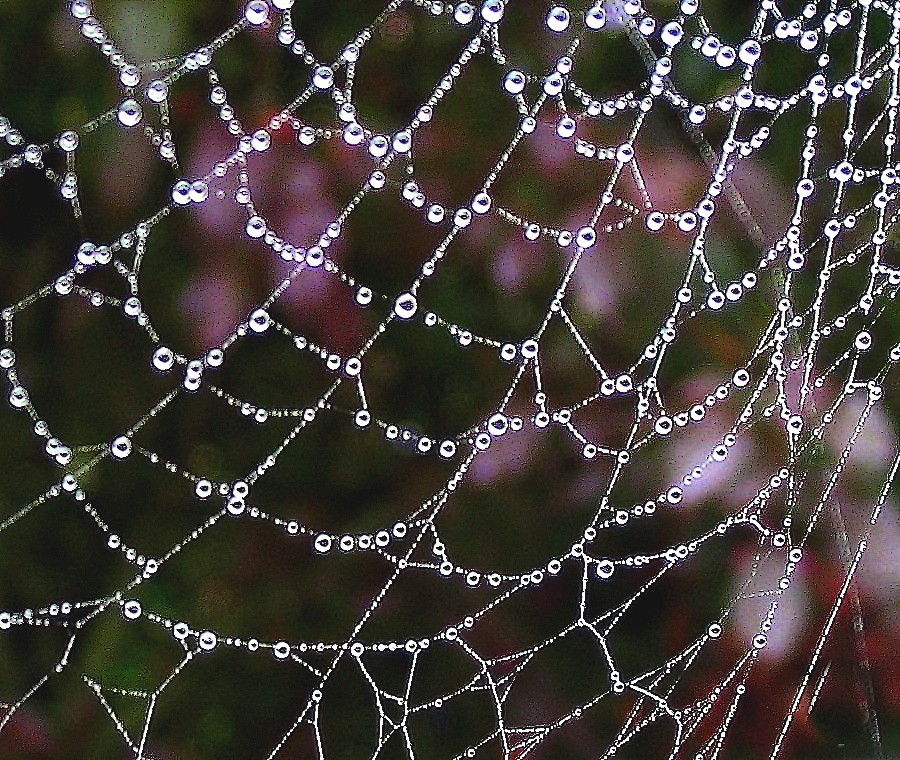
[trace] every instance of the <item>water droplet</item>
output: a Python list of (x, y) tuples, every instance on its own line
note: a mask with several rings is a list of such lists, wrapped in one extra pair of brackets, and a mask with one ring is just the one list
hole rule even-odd
[(655, 232), (660, 230), (663, 226), (665, 222), (665, 217), (661, 212), (655, 211), (647, 215), (646, 225), (649, 230)]
[(132, 443), (129, 437), (123, 435), (118, 437), (113, 440), (110, 446), (110, 452), (112, 456), (118, 459), (125, 459), (132, 453)]
[(365, 132), (362, 126), (355, 122), (350, 122), (344, 129), (342, 136), (342, 138), (347, 145), (354, 146), (361, 144), (365, 137)]
[(214, 631), (206, 630), (199, 634), (197, 639), (199, 648), (203, 651), (206, 652), (212, 651), (218, 645), (218, 637)]
[(549, 12), (546, 18), (545, 22), (548, 28), (554, 32), (563, 32), (569, 27), (571, 18), (568, 10), (561, 6), (554, 6)]
[(80, 20), (87, 19), (91, 14), (91, 6), (88, 0), (73, 0), (70, 5), (70, 12), (73, 18)]
[(141, 312), (142, 308), (140, 300), (135, 297), (130, 297), (123, 303), (123, 310), (126, 315), (133, 318), (138, 316)]
[(660, 32), (660, 38), (663, 43), (668, 46), (675, 46), (680, 42), (683, 36), (683, 30), (681, 24), (675, 21), (673, 21), (664, 25)]
[(72, 130), (66, 130), (60, 134), (57, 141), (60, 148), (65, 151), (68, 152), (74, 151), (78, 146), (79, 142), (79, 137), (78, 133)]
[(616, 160), (621, 163), (628, 163), (634, 158), (634, 147), (629, 143), (624, 143), (618, 147), (616, 151)]
[(126, 87), (135, 87), (140, 81), (141, 76), (140, 71), (135, 65), (126, 65), (120, 69), (119, 76), (121, 83)]
[(588, 249), (594, 246), (596, 242), (596, 231), (591, 227), (584, 227), (579, 229), (576, 235), (576, 244), (583, 249)]
[(14, 386), (11, 390), (9, 396), (9, 402), (12, 407), (19, 409), (26, 407), (29, 402), (29, 396), (27, 390), (22, 386)]
[(488, 421), (488, 429), (491, 435), (498, 437), (504, 435), (507, 431), (509, 427), (509, 422), (507, 416), (501, 413), (495, 413)]
[(545, 77), (543, 84), (543, 92), (549, 96), (554, 97), (561, 93), (565, 85), (565, 80), (557, 71)]
[(119, 122), (126, 127), (133, 127), (140, 123), (143, 115), (142, 109), (139, 103), (133, 99), (126, 99), (118, 106), (117, 117)]
[(596, 31), (601, 29), (606, 25), (607, 19), (606, 13), (602, 2), (598, 2), (585, 12), (585, 24), (588, 29)]
[(605, 580), (610, 578), (614, 574), (615, 566), (613, 562), (607, 559), (598, 561), (596, 569), (596, 573), (598, 577)]
[(393, 312), (398, 318), (406, 320), (411, 319), (416, 313), (418, 304), (415, 296), (409, 293), (401, 293), (394, 302)]
[(266, 151), (271, 146), (271, 137), (268, 131), (260, 129), (253, 133), (251, 140), (251, 145), (254, 150), (258, 152)]
[(483, 19), (489, 23), (497, 23), (502, 19), (504, 12), (504, 4), (503, 0), (485, 0), (482, 6), (481, 13)]
[(362, 286), (355, 292), (355, 301), (361, 306), (368, 306), (371, 302), (373, 298), (373, 294), (370, 288)]
[(490, 196), (484, 192), (479, 192), (474, 196), (471, 207), (474, 212), (478, 214), (485, 214), (490, 210), (492, 202)]
[(527, 81), (525, 74), (518, 70), (512, 70), (505, 75), (503, 83), (504, 89), (509, 93), (515, 95), (521, 93), (525, 88)]
[(158, 370), (164, 372), (170, 370), (173, 366), (175, 362), (175, 356), (171, 349), (162, 345), (154, 353), (152, 359), (153, 366)]
[(267, 21), (269, 13), (269, 5), (263, 0), (251, 0), (246, 5), (244, 11), (244, 18), (252, 25), (258, 26), (263, 24)]
[[(368, 152), (375, 158), (380, 158), (387, 154), (389, 147), (389, 142), (386, 136), (378, 134), (369, 139)], [(370, 184), (373, 184), (373, 187), (379, 187), (383, 186), (383, 182), (378, 186), (371, 182), (371, 177), (370, 179)]]
[(412, 147), (412, 135), (408, 130), (404, 130), (397, 133), (392, 140), (392, 146), (395, 151), (399, 153), (406, 153), (410, 151)]
[(276, 660), (283, 660), (287, 659), (291, 652), (291, 645), (284, 641), (277, 641), (272, 648), (272, 653), (275, 657)]
[(468, 227), (472, 219), (471, 211), (467, 208), (459, 208), (454, 215), (454, 223), (456, 227), (463, 228)]
[(263, 333), (270, 327), (271, 323), (270, 315), (263, 309), (256, 309), (250, 316), (248, 324), (251, 330), (256, 333)]
[(556, 128), (556, 132), (558, 136), (564, 139), (569, 139), (575, 134), (577, 127), (575, 120), (568, 116), (563, 116), (558, 122)]
[(315, 87), (323, 90), (328, 89), (333, 85), (334, 75), (333, 70), (328, 66), (323, 65), (317, 67), (313, 73), (312, 81)]
[(456, 22), (462, 25), (468, 24), (473, 20), (475, 13), (474, 7), (469, 2), (461, 2), (456, 7), (454, 11), (454, 18)]
[(665, 499), (669, 504), (676, 505), (682, 501), (683, 497), (683, 492), (682, 488), (676, 486), (670, 488), (666, 493)]
[(265, 235), (267, 227), (265, 221), (259, 216), (253, 216), (248, 219), (246, 227), (247, 234), (252, 238), (257, 239), (262, 237)]

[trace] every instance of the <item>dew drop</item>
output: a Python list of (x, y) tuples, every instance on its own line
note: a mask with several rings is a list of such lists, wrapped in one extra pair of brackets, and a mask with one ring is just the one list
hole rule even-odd
[(141, 106), (136, 100), (130, 98), (125, 100), (118, 106), (117, 117), (119, 122), (126, 127), (133, 127), (141, 122), (143, 114)]
[(200, 649), (205, 652), (213, 651), (218, 643), (218, 636), (213, 631), (205, 630), (199, 634), (197, 641)]
[(312, 79), (313, 85), (319, 89), (324, 90), (328, 89), (333, 85), (334, 77), (333, 70), (328, 66), (323, 65), (318, 67), (314, 70)]
[(666, 494), (666, 501), (670, 504), (674, 505), (678, 504), (682, 501), (683, 497), (683, 490), (679, 487), (676, 486), (669, 489)]
[(683, 30), (681, 24), (675, 21), (673, 21), (664, 25), (660, 32), (660, 38), (665, 45), (670, 46), (675, 46), (680, 42), (683, 36)]
[(248, 324), (251, 330), (256, 333), (263, 333), (271, 326), (271, 318), (267, 311), (263, 309), (256, 309), (250, 316)]
[(415, 296), (407, 292), (398, 296), (394, 303), (393, 312), (398, 318), (405, 320), (411, 319), (415, 314), (417, 310), (418, 304), (417, 300)]
[(596, 231), (591, 227), (584, 227), (579, 229), (576, 235), (576, 244), (583, 249), (588, 249), (594, 246), (596, 242)]
[(598, 2), (585, 12), (585, 24), (588, 29), (595, 31), (602, 29), (606, 25), (607, 19), (606, 13), (602, 2)]
[(269, 13), (269, 5), (263, 0), (251, 0), (246, 5), (244, 11), (244, 17), (250, 24), (256, 26), (264, 24), (267, 21)]
[(201, 203), (208, 199), (209, 189), (207, 183), (202, 180), (198, 180), (191, 183), (188, 193), (190, 200), (196, 203)]
[(504, 88), (509, 94), (516, 95), (524, 91), (527, 81), (525, 74), (518, 70), (511, 70), (505, 75), (503, 83)]
[(271, 135), (267, 130), (259, 129), (252, 134), (251, 141), (251, 146), (255, 151), (260, 152), (266, 151), (271, 146)]
[(469, 2), (460, 2), (454, 10), (454, 19), (458, 24), (465, 25), (470, 24), (475, 15), (475, 9)]
[(481, 13), (483, 19), (489, 23), (497, 23), (502, 19), (504, 12), (504, 4), (503, 0), (485, 0), (482, 6)]
[(120, 69), (119, 76), (121, 83), (126, 87), (134, 87), (139, 83), (141, 78), (140, 71), (135, 65), (126, 65)]
[(112, 456), (118, 459), (125, 459), (132, 453), (132, 443), (129, 437), (125, 436), (119, 436), (113, 440), (110, 446), (110, 452)]
[(490, 196), (484, 192), (479, 192), (474, 197), (472, 203), (472, 210), (477, 214), (485, 214), (490, 210), (492, 202)]
[(598, 577), (605, 580), (610, 578), (614, 574), (615, 566), (613, 562), (607, 559), (603, 559), (598, 562), (596, 568), (596, 573)]
[(29, 396), (27, 390), (22, 386), (14, 386), (11, 390), (9, 396), (9, 402), (12, 407), (19, 409), (26, 407), (29, 402)]
[(790, 434), (797, 435), (802, 431), (803, 425), (803, 420), (801, 416), (796, 414), (790, 416), (787, 421), (787, 429)]
[(545, 23), (550, 30), (558, 33), (563, 32), (569, 27), (571, 19), (569, 11), (565, 8), (561, 6), (554, 6), (549, 12), (546, 18)]
[(355, 122), (351, 122), (343, 129), (342, 138), (347, 145), (354, 146), (361, 144), (365, 137), (365, 132), (362, 126)]
[(78, 133), (72, 130), (66, 130), (60, 134), (57, 140), (59, 147), (66, 152), (72, 152), (78, 147), (79, 141), (79, 137)]
[(256, 239), (262, 238), (266, 231), (266, 223), (260, 216), (251, 216), (248, 220), (246, 227), (246, 231), (249, 237)]
[(91, 14), (91, 6), (88, 0), (73, 0), (70, 5), (70, 13), (73, 18), (80, 20), (87, 19)]
[(175, 362), (175, 356), (171, 349), (162, 345), (154, 353), (152, 359), (153, 366), (158, 370), (164, 372), (170, 370), (173, 366)]
[(575, 134), (577, 127), (575, 120), (568, 116), (563, 116), (558, 122), (556, 128), (556, 132), (558, 136), (564, 139), (569, 139)]

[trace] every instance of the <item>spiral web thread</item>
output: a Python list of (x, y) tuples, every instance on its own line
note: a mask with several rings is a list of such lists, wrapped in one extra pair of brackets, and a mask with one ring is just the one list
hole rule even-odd
[[(743, 39), (719, 39), (696, 0), (675, 5), (628, 2), (544, 7), (540, 33), (567, 40), (567, 50), (542, 71), (522, 67), (503, 49), (503, 28), (520, 3), (489, 0), (482, 5), (396, 0), (351, 39), (335, 60), (319, 60), (292, 25), (293, 0), (250, 1), (232, 26), (202, 47), (161, 62), (131, 62), (84, 0), (66, 7), (70, 22), (108, 59), (123, 96), (109, 111), (45, 144), (29, 143), (5, 117), (0, 128), (9, 150), (0, 175), (42, 169), (81, 219), (76, 154), (94, 130), (143, 130), (163, 160), (179, 172), (177, 136), (169, 128), (169, 102), (185, 79), (201, 77), (233, 147), (199, 176), (176, 180), (156, 213), (125, 229), (117, 240), (81, 243), (68, 270), (3, 310), (4, 344), (0, 356), (12, 412), (30, 416), (38, 443), (63, 474), (42, 494), (3, 517), (0, 531), (10, 530), (35, 512), (72, 499), (89, 515), (106, 545), (134, 568), (133, 578), (104, 598), (62, 600), (37, 608), (0, 611), (0, 635), (55, 626), (67, 632), (68, 644), (53, 667), (23, 694), (1, 694), (0, 732), (35, 694), (67, 669), (69, 654), (92, 621), (116, 610), (132, 625), (154, 626), (168, 635), (182, 656), (166, 679), (142, 692), (80, 674), (135, 757), (152, 757), (154, 714), (170, 686), (194, 663), (226, 647), (308, 669), (315, 681), (276, 744), (259, 751), (275, 758), (297, 733), (310, 732), (320, 757), (330, 757), (321, 718), (334, 670), (349, 660), (366, 681), (378, 726), (372, 757), (397, 740), (410, 758), (418, 755), (411, 720), (477, 691), (489, 700), (492, 730), (447, 757), (535, 757), (547, 738), (624, 694), (632, 704), (606, 746), (584, 747), (584, 757), (627, 756), (632, 742), (656, 723), (669, 725), (671, 742), (661, 756), (726, 756), (727, 738), (747, 683), (779, 624), (779, 602), (789, 593), (806, 549), (834, 507), (833, 496), (870, 414), (887, 401), (886, 381), (900, 354), (883, 327), (900, 283), (889, 240), (898, 216), (894, 151), (900, 80), (900, 4), (874, 0), (789, 7), (762, 0)], [(256, 639), (210, 628), (202, 619), (174, 620), (138, 597), (167, 563), (227, 521), (265, 523), (303, 542), (326, 564), (357, 552), (377, 557), (390, 571), (352, 628), (327, 641)], [(602, 463), (610, 472), (567, 552), (534, 558), (522, 573), (457, 562), (453, 543), (443, 540), (439, 523), (484, 452), (527, 429), (564, 432), (589, 467)], [(172, 377), (170, 392), (109, 442), (62, 441), (29, 394), (29, 375), (17, 362), (16, 322), (43, 299), (83, 299), (140, 326), (153, 356), (147, 371)], [(247, 219), (241, 233), (295, 267), (223, 342), (192, 358), (167, 347), (142, 299), (140, 269), (153, 266), (154, 227), (214, 198), (235, 199)], [(254, 501), (254, 489), (307, 428), (350, 417), (360, 433), (404, 441), (417, 457), (445, 459), (453, 468), (446, 482), (395, 524), (376, 525), (364, 534), (330, 533), (326, 514), (320, 524), (303, 524)], [(367, 401), (367, 354), (405, 322), (452, 335), (462, 351), (482, 346), (514, 371), (506, 390), (481, 419), (467, 420), (455, 436), (440, 438), (382, 417)], [(531, 335), (481, 335), (430, 308), (423, 289), (481, 220), (517, 228), (531, 244), (552, 243), (565, 263), (563, 275)], [(577, 268), (605, 241), (635, 229), (666, 251), (677, 238), (685, 243), (683, 278), (665, 318), (630, 365), (615, 369), (592, 347), (570, 314), (570, 287)], [(642, 595), (716, 544), (750, 532), (754, 554), (739, 588), (682, 649), (643, 671), (622, 671), (613, 640)], [(415, 170), (416, 148), (449, 95), (466, 84), (465, 71), (479, 57), (496, 66), (496, 97), (520, 113), (509, 141), (460, 209), (424, 195)], [(273, 149), (273, 134), (287, 132), (304, 148), (335, 140), (353, 151), (369, 176), (316, 240), (289, 240), (270, 224), (251, 192), (255, 155)], [(401, 6), (457, 30), (460, 53), (406, 124), (390, 135), (375, 132), (354, 105), (354, 75), (365, 65), (368, 42)], [(81, 481), (99, 464), (136, 457), (189, 481), (195, 499), (211, 507), (206, 520), (159, 557), (123, 542)], [(245, 414), (263, 426), (285, 419), (292, 425), (252, 470), (224, 483), (142, 447), (141, 428), (179, 398), (211, 393), (227, 414)], [(365, 197), (392, 192), (443, 236), (403, 292), (379, 293), (328, 255)], [(541, 120), (549, 121), (566, 150), (609, 171), (581, 225), (568, 229), (556, 219), (531, 218), (493, 197), (492, 190)], [(753, 472), (754, 493), (739, 507), (675, 545), (651, 551), (598, 553), (598, 537), (678, 510), (700, 484), (742, 455), (741, 441), (762, 425), (776, 432), (786, 455), (773, 471)], [(753, 295), (770, 307), (751, 353), (693, 402), (673, 407), (660, 376), (690, 322), (738, 313)], [(315, 404), (300, 408), (263, 408), (216, 385), (216, 371), (242, 341), (285, 341), (320, 359), (332, 380)], [(288, 49), (309, 84), (264, 125), (244, 129), (216, 72), (216, 56), (241, 35), (257, 35)], [(530, 724), (506, 714), (507, 697), (535, 657), (576, 632), (591, 635), (605, 665), (593, 696), (551, 720)], [(362, 309), (384, 305), (385, 316), (371, 336), (347, 356), (315, 344), (277, 320), (272, 310), (314, 268), (341, 282)], [(486, 592), (467, 615), (425, 635), (389, 641), (367, 638), (366, 626), (404, 575), (416, 572)], [(800, 111), (806, 123), (789, 218), (775, 237), (767, 240), (749, 203), (730, 181), (737, 167), (766, 151), (783, 120)], [(568, 571), (581, 575), (580, 596), (570, 624), (526, 649), (485, 654), (469, 631)], [(793, 700), (769, 749), (776, 758), (800, 713), (811, 709), (828, 672), (821, 658), (839, 610), (854, 596), (854, 576), (883, 508), (900, 459), (885, 468), (859, 535), (840, 534), (844, 583), (833, 596)], [(656, 201), (639, 145), (646, 120), (661, 110), (674, 113), (709, 174), (692, 207), (670, 208)], [(629, 505), (617, 498), (617, 485), (654, 443), (691, 435), (736, 403), (726, 433), (672, 482)], [(647, 79), (633, 90), (596, 97), (578, 83), (586, 39), (625, 33), (648, 67)], [(596, 393), (561, 406), (542, 382), (543, 342), (551, 326), (564, 327), (596, 381)], [(696, 662), (720, 644), (738, 609), (750, 599), (763, 600), (756, 634), (709, 686), (681, 689)], [(410, 696), (419, 661), (440, 645), (456, 648), (475, 665), (475, 675), (443, 693), (418, 702)], [(757, 264), (728, 282), (708, 244), (719, 218), (730, 213), (756, 248)], [(777, 96), (754, 90), (755, 73), (772, 47), (795, 48), (813, 72)], [(691, 58), (736, 75), (737, 85), (711, 102), (695, 102), (678, 89), (678, 67)], [(578, 423), (581, 412), (602, 409), (613, 400), (631, 405), (631, 426), (622, 437), (595, 438)], [(366, 663), (384, 651), (401, 653), (408, 688), (399, 694), (378, 684)], [(588, 602), (593, 586), (615, 584), (638, 568), (650, 571), (634, 591), (599, 611)], [(831, 428), (848, 408), (854, 420), (831, 465), (815, 460)], [(334, 106), (330, 125), (311, 124), (296, 116), (307, 101), (324, 94)], [(120, 297), (81, 283), (99, 268), (119, 275), (127, 293)], [(143, 703), (142, 725), (135, 731), (118, 714), (113, 694)], [(580, 137), (597, 123), (620, 137), (603, 144)], [(512, 410), (517, 391), (534, 384), (527, 415)], [(357, 396), (356, 410), (332, 402), (340, 387)], [(869, 697), (869, 735), (880, 753), (879, 725)], [(68, 162), (66, 172), (55, 172), (44, 159), (59, 154)], [(832, 62), (829, 50), (851, 50), (849, 66)], [(781, 570), (764, 580), (760, 568), (773, 563)]]

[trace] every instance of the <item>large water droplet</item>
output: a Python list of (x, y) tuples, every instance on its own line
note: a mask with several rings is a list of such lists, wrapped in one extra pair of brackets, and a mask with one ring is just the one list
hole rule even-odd
[(110, 452), (112, 456), (118, 459), (125, 459), (132, 453), (132, 443), (129, 437), (123, 435), (118, 437), (113, 440), (110, 446)]
[(117, 115), (118, 120), (124, 127), (133, 127), (140, 123), (143, 115), (142, 109), (139, 103), (135, 100), (130, 98), (125, 100), (119, 105)]
[(490, 23), (494, 23), (498, 22), (502, 19), (504, 12), (504, 4), (503, 0), (485, 0), (482, 6), (481, 13), (483, 19)]
[(267, 21), (269, 13), (269, 5), (263, 0), (251, 0), (245, 5), (244, 15), (245, 19), (252, 25), (262, 25)]
[(263, 333), (271, 326), (271, 319), (268, 313), (262, 309), (257, 309), (250, 315), (249, 326), (252, 331), (258, 333)]
[(546, 18), (546, 24), (549, 29), (554, 32), (563, 32), (569, 27), (571, 18), (568, 10), (561, 6), (554, 6), (549, 12)]
[(407, 320), (412, 318), (416, 312), (418, 304), (415, 296), (409, 293), (402, 293), (395, 301), (393, 311), (395, 315), (401, 319)]

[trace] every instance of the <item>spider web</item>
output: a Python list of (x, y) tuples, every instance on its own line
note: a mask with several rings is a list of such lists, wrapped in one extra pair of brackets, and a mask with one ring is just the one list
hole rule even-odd
[[(895, 143), (900, 89), (900, 2), (758, 2), (729, 15), (724, 3), (611, 2), (574, 5), (492, 0), (479, 4), (409, 0), (330, 11), (287, 0), (252, 0), (199, 48), (142, 61), (133, 27), (122, 45), (103, 14), (116, 9), (73, 0), (62, 21), (103, 63), (118, 92), (99, 115), (43, 142), (3, 116), (0, 186), (26, 174), (45, 178), (79, 229), (39, 286), (13, 293), (4, 310), (0, 364), (8, 385), (7, 495), (42, 484), (0, 513), (4, 566), (30, 561), (55, 578), (33, 594), (19, 569), (0, 598), (0, 726), (14, 755), (29, 708), (55, 716), (72, 737), (75, 704), (133, 757), (661, 757), (798, 756), (844, 642), (854, 673), (845, 696), (831, 696), (845, 723), (862, 723), (864, 752), (884, 753), (857, 572), (885, 513), (900, 457), (889, 420), (893, 368), (900, 357), (894, 301), (900, 282), (893, 240), (897, 219)], [(126, 194), (113, 232), (91, 217), (85, 182), (81, 156), (106, 139), (154, 154), (109, 192)], [(243, 44), (282, 68), (286, 89), (264, 109), (242, 94), (248, 74), (227, 57)], [(173, 299), (183, 236), (203, 251), (212, 301)], [(108, 319), (95, 334), (119, 337), (112, 346), (50, 345), (47, 325)], [(105, 362), (128, 368), (127, 380), (98, 373), (73, 417), (69, 367)], [(424, 36), (392, 76), (366, 77), (372, 58)], [(355, 23), (339, 43), (318, 29)], [(216, 122), (198, 137), (199, 107)], [(115, 424), (95, 440), (96, 419)]]

